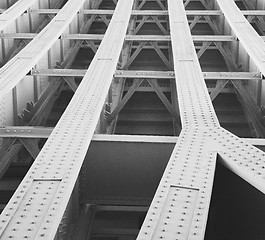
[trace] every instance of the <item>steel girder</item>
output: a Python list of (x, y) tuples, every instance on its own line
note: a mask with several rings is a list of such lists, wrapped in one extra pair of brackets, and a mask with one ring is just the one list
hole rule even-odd
[(0, 16), (0, 31), (1, 31), (7, 27), (7, 26), (18, 18), (27, 10), (33, 5), (36, 0), (22, 0), (18, 1), (12, 6), (7, 10), (3, 12)]
[[(37, 36), (38, 33), (50, 22), (51, 18), (46, 16), (47, 15), (42, 15), (41, 17), (40, 24), (36, 31), (36, 33), (26, 33), (31, 36), (33, 36), (30, 38), (20, 39), (16, 41), (14, 41), (13, 45), (5, 55), (1, 65), (2, 66), (5, 64), (12, 58), (28, 44), (30, 40)], [(56, 9), (61, 7), (63, 4), (63, 0), (56, 2), (53, 7)], [(29, 17), (29, 30), (32, 31), (32, 20), (30, 16)], [(6, 34), (2, 32), (3, 36), (4, 35)], [(16, 11), (17, 14), (20, 11)], [(22, 6), (25, 7), (25, 4)], [(8, 22), (11, 23), (12, 21)], [(11, 10), (14, 11), (14, 9)], [(16, 32), (15, 36), (17, 34)]]
[[(131, 13), (133, 0), (128, 1), (119, 1), (109, 27), (102, 42), (101, 46), (98, 50), (81, 84), (60, 120), (29, 171), (7, 206), (1, 215), (1, 220), (0, 233), (2, 238), (7, 238), (11, 236), (15, 238), (20, 238), (22, 234), (28, 238), (35, 239), (53, 239), (55, 236), (70, 198), (73, 190), (88, 147), (90, 142), (111, 83), (112, 79), (120, 54)], [(69, 1), (66, 8), (68, 14), (74, 14), (73, 10), (80, 6), (74, 1)], [(39, 211), (37, 215), (33, 216), (35, 211)], [(66, 21), (64, 18), (59, 20)], [(56, 145), (52, 142), (56, 141)], [(22, 218), (22, 221), (17, 219)]]
[(38, 61), (51, 47), (60, 36), (68, 25), (70, 24), (72, 20), (75, 16), (78, 11), (82, 6), (86, 0), (82, 0), (76, 4), (70, 1), (68, 2), (56, 16), (29, 44), (7, 63), (1, 68), (0, 78), (2, 79), (0, 86), (0, 92), (1, 96), (9, 92), (31, 69)]
[[(30, 111), (30, 116), (27, 121), (27, 125), (32, 126), (37, 126), (42, 124), (45, 122), (45, 118), (50, 111), (46, 109), (50, 109), (53, 105), (64, 85), (63, 81), (67, 79), (59, 77), (51, 78), (51, 81), (38, 100), (34, 105), (34, 106)], [(0, 179), (4, 175), (6, 171), (16, 156), (16, 155), (21, 149), (23, 145), (21, 141), (18, 141), (18, 139), (13, 139), (8, 146), (5, 146), (6, 149), (2, 151), (2, 155), (0, 163)], [(61, 64), (59, 70), (64, 71), (65, 69), (70, 67), (82, 44), (78, 41), (74, 42), (69, 51), (69, 53), (65, 59)], [(91, 26), (95, 17), (93, 17), (83, 24), (80, 30), (80, 34), (87, 32)], [(96, 8), (100, 5), (101, 1), (97, 1), (92, 7)], [(66, 76), (69, 83), (73, 78), (73, 76)], [(60, 6), (57, 4), (62, 4), (61, 0), (55, 4), (56, 7)], [(21, 124), (25, 124), (24, 119), (22, 119), (23, 123)]]
[[(181, 0), (168, 0), (169, 15), (174, 63), (179, 105), (183, 129), (181, 133), (163, 176), (139, 234), (138, 239), (203, 239), (205, 231), (210, 201), (217, 154), (221, 156), (222, 160), (230, 169), (265, 194), (264, 180), (265, 172), (264, 153), (225, 130), (220, 127), (210, 99), (207, 90), (193, 44), (183, 4)], [(231, 7), (232, 1), (227, 0), (226, 4), (230, 19), (241, 14)], [(255, 46), (255, 41), (251, 41), (250, 45), (254, 48), (260, 46), (260, 40)], [(261, 47), (265, 46), (263, 42)]]
[[(48, 127), (17, 126), (7, 126), (3, 128), (0, 128), (0, 137), (7, 138), (44, 138), (44, 139), (49, 137), (54, 128)], [(144, 136), (122, 135), (112, 135), (98, 134), (94, 134), (92, 140), (98, 141), (96, 140), (107, 141), (123, 141), (142, 142), (147, 141), (146, 138), (150, 140), (147, 140), (151, 142), (157, 142), (160, 138), (161, 142), (164, 142), (162, 137), (152, 136), (147, 136), (149, 137)], [(265, 141), (264, 139), (254, 138), (240, 138), (250, 144), (258, 146), (263, 146), (265, 145)], [(171, 143), (177, 141), (178, 137), (165, 137), (165, 142)]]
[[(220, 127), (213, 109), (193, 45), (182, 1), (178, 0), (169, 0), (169, 14), (174, 58), (175, 74), (169, 73), (177, 80), (180, 111), (183, 125), (183, 129), (148, 214), (138, 239), (155, 238), (184, 239), (188, 237), (192, 239), (203, 239), (209, 205), (216, 155), (219, 154), (225, 164), (240, 176), (264, 193), (264, 170), (263, 153)], [(107, 34), (85, 77), (84, 81), (75, 96), (41, 153), (4, 212), (1, 217), (2, 222), (0, 226), (3, 234), (18, 234), (27, 232), (26, 225), (21, 224), (22, 221), (14, 222), (18, 218), (28, 221), (27, 217), (35, 219), (33, 215), (38, 209), (38, 200), (44, 198), (44, 208), (39, 208), (43, 213), (37, 217), (33, 225), (39, 226), (30, 230), (28, 236), (34, 238), (38, 232), (37, 238), (47, 239), (54, 236), (69, 199), (83, 159), (82, 155), (86, 152), (88, 146), (109, 85), (114, 72), (122, 42), (125, 37), (125, 31), (130, 15), (130, 6), (117, 8), (115, 12), (124, 11), (124, 19), (116, 19), (114, 14), (114, 20), (109, 29), (116, 30), (114, 38)], [(115, 49), (103, 48), (110, 44), (105, 42), (110, 39), (119, 41)], [(66, 153), (70, 155), (70, 150), (73, 154), (74, 160), (78, 160), (78, 164), (64, 160)], [(137, 77), (137, 72), (121, 71), (115, 71), (123, 77), (130, 73)], [(97, 67), (104, 70), (105, 66), (109, 67), (105, 73), (94, 75)], [(91, 98), (86, 99), (85, 85), (92, 88), (89, 92)], [(74, 138), (80, 139), (81, 143), (75, 145)], [(90, 83), (87, 78), (93, 76), (94, 83)], [(89, 115), (89, 122), (84, 124), (84, 120)], [(80, 128), (85, 127), (86, 131), (81, 133)], [(64, 142), (69, 136), (69, 144)], [(55, 141), (60, 146), (52, 146)], [(33, 206), (32, 212), (27, 206)], [(18, 215), (25, 210), (26, 214)], [(103, 81), (105, 88), (101, 90)], [(83, 138), (89, 134), (88, 140)], [(102, 51), (107, 51), (107, 55), (103, 54)], [(32, 202), (31, 197), (36, 195)], [(120, 28), (122, 25), (122, 32), (119, 32)], [(76, 119), (81, 120), (77, 124)], [(100, 78), (101, 82), (96, 83)], [(121, 6), (123, 1), (119, 1)]]
[[(262, 80), (262, 74), (255, 72), (203, 72), (204, 80), (227, 80), (229, 79), (234, 80)], [(174, 71), (148, 71), (126, 70), (116, 70), (114, 76), (115, 77), (138, 78), (161, 78), (166, 79), (170, 78), (174, 79), (175, 75)], [(86, 70), (72, 69), (32, 69), (32, 75), (41, 76), (63, 76), (84, 77)]]

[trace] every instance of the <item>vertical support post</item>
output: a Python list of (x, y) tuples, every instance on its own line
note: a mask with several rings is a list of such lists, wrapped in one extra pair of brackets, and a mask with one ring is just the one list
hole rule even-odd
[(17, 87), (15, 86), (12, 90), (13, 106), (13, 117), (14, 125), (18, 125), (18, 106), (17, 91)]

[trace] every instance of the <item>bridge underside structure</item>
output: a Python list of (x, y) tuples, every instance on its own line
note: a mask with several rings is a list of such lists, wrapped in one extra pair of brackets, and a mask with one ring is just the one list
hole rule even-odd
[(265, 85), (265, 2), (261, 0), (45, 0), (2, 0), (0, 4), (0, 154), (0, 239), (53, 239), (130, 240), (135, 239), (196, 240), (265, 239)]

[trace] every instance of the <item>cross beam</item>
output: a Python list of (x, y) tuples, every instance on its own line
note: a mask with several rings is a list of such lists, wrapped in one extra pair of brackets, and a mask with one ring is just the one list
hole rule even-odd
[[(168, 11), (166, 10), (133, 10), (132, 12), (132, 16), (144, 16), (142, 15), (163, 16), (168, 15)], [(223, 14), (221, 11), (217, 10), (186, 10), (186, 15), (191, 16), (200, 15), (215, 16), (219, 16)], [(112, 15), (114, 12), (114, 10), (93, 9), (92, 9), (83, 9), (85, 10), (80, 10), (79, 13), (87, 14), (88, 15)], [(30, 9), (27, 11), (31, 13), (44, 14), (56, 14), (60, 11), (57, 9)], [(246, 16), (264, 16), (265, 14), (265, 10), (241, 10), (242, 14)]]
[[(214, 80), (218, 79), (223, 80), (229, 79), (232, 80), (263, 80), (261, 74), (256, 72), (203, 72), (203, 76), (205, 80)], [(138, 78), (153, 78), (160, 79), (158, 78), (169, 79), (174, 79), (175, 75), (174, 71), (158, 71), (128, 70), (115, 70), (114, 77)], [(87, 70), (77, 69), (32, 69), (32, 75), (37, 76), (67, 76), (80, 77), (84, 76)]]
[[(41, 127), (21, 126), (7, 126), (0, 129), (0, 137), (9, 138), (48, 138), (53, 130), (55, 128), (47, 127)], [(91, 141), (119, 141), (124, 142), (128, 141), (135, 142), (160, 142), (159, 139), (163, 143), (175, 143), (179, 137), (163, 136), (146, 136), (138, 135), (140, 136), (128, 135), (112, 135), (98, 134), (94, 134)], [(240, 138), (250, 144), (258, 146), (265, 146), (265, 139), (257, 138)]]
[[(237, 41), (237, 38), (234, 36), (226, 35), (195, 35), (192, 37), (194, 41), (195, 42), (213, 42), (215, 41), (220, 42), (224, 42)], [(167, 42), (171, 40), (171, 39), (170, 35), (126, 35), (125, 40), (128, 41), (148, 41), (163, 42)], [(60, 38), (62, 39), (75, 40), (85, 40), (100, 41), (103, 39), (104, 35), (100, 34), (62, 34)], [(0, 33), (0, 38), (11, 39), (32, 39), (38, 35), (35, 33), (2, 33), (1, 35)]]

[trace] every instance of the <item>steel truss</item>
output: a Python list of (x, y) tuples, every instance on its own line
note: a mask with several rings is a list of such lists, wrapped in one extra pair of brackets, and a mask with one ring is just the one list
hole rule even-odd
[[(5, 96), (30, 71), (33, 76), (47, 76), (54, 77), (43, 96), (31, 111), (30, 125), (38, 125), (40, 116), (36, 114), (46, 100), (53, 99), (56, 92), (62, 88), (64, 81), (75, 94), (55, 128), (25, 127), (6, 127), (0, 129), (0, 137), (14, 138), (0, 163), (0, 177), (12, 162), (11, 154), (15, 155), (23, 144), (35, 160), (32, 166), (1, 215), (0, 220), (0, 238), (65, 239), (63, 226), (68, 224), (65, 215), (73, 215), (77, 207), (76, 192), (78, 188), (78, 176), (95, 129), (108, 96), (113, 77), (121, 80), (120, 88), (124, 89), (125, 78), (134, 78), (133, 83), (124, 97), (118, 96), (114, 105), (109, 113), (104, 112), (105, 124), (115, 126), (118, 114), (144, 80), (152, 87), (176, 122), (175, 131), (180, 132), (180, 136), (172, 139), (176, 144), (138, 237), (138, 239), (203, 239), (205, 231), (211, 195), (217, 155), (221, 158), (223, 164), (265, 194), (264, 180), (265, 172), (264, 153), (251, 145), (256, 140), (247, 140), (237, 137), (220, 126), (212, 102), (230, 81), (240, 96), (244, 98), (248, 113), (253, 106), (251, 120), (254, 124), (255, 136), (264, 136), (264, 127), (260, 122), (260, 113), (243, 86), (241, 80), (261, 80), (265, 74), (264, 65), (265, 44), (263, 37), (259, 36), (249, 23), (256, 16), (264, 16), (265, 12), (252, 10), (240, 11), (232, 0), (216, 0), (217, 9), (208, 9), (207, 1), (201, 1), (207, 10), (185, 11), (184, 7), (189, 4), (189, 0), (183, 4), (182, 0), (167, 0), (168, 10), (164, 1), (155, 0), (162, 10), (156, 11), (141, 10), (146, 0), (133, 7), (134, 0), (112, 0), (117, 5), (115, 11), (90, 9), (79, 11), (84, 1), (69, 0), (61, 10), (53, 9), (29, 9), (33, 1), (20, 1), (11, 7), (12, 18), (8, 17), (10, 13), (2, 14), (0, 18), (0, 31), (27, 10), (32, 14), (57, 14), (49, 24), (38, 34), (32, 33), (16, 34), (2, 33), (0, 38), (33, 39), (27, 46), (0, 69), (0, 94)], [(55, 69), (43, 69), (33, 68), (38, 61), (51, 47), (59, 37), (63, 40), (75, 40), (71, 53), (63, 63)], [(143, 48), (153, 48), (169, 71), (147, 71), (127, 70)], [(198, 59), (209, 49), (219, 49), (231, 72), (202, 72)], [(226, 43), (236, 43), (238, 39), (260, 72), (237, 72), (237, 66)], [(225, 18), (232, 30), (232, 35), (192, 36), (190, 31), (199, 23), (208, 23), (215, 35), (221, 33), (209, 16), (220, 16)], [(80, 47), (85, 47), (86, 43), (96, 54), (87, 70), (69, 69)], [(92, 16), (81, 29), (79, 34), (63, 34), (63, 30), (67, 27), (78, 12)], [(158, 79), (176, 80), (177, 96), (177, 105), (168, 101), (158, 83)], [(85, 34), (98, 15), (108, 27), (105, 35)], [(161, 31), (161, 36), (147, 35), (135, 35), (147, 21), (156, 24)], [(86, 218), (93, 210), (86, 204), (78, 225), (82, 227)], [(40, 153), (35, 138), (49, 138)], [(217, 80), (216, 86), (209, 95), (205, 81)], [(124, 40), (128, 44), (122, 61), (119, 59)], [(161, 50), (170, 48), (172, 44), (173, 57), (167, 56)], [(164, 26), (167, 20), (162, 20), (157, 16), (165, 16), (169, 18), (169, 29)], [(75, 76), (84, 78), (78, 88), (75, 80)], [(134, 21), (133, 26), (129, 27), (129, 35), (126, 31), (131, 17)], [(194, 20), (188, 20), (186, 16), (194, 16)], [(113, 15), (110, 21), (107, 15)], [(160, 141), (156, 138), (149, 141)], [(202, 44), (194, 46), (194, 42)]]

